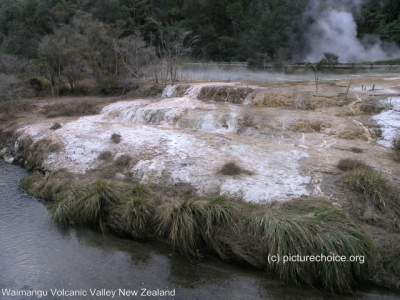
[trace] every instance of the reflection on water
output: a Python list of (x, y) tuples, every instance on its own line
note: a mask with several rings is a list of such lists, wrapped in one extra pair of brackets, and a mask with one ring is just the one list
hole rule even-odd
[[(100, 297), (90, 296), (90, 289), (104, 289), (114, 291), (118, 289), (141, 290), (175, 290), (175, 297), (147, 297), (153, 299), (325, 299), (322, 294), (309, 288), (301, 289), (286, 287), (277, 280), (268, 278), (264, 272), (226, 264), (212, 257), (199, 262), (192, 261), (186, 257), (172, 253), (171, 248), (161, 243), (139, 243), (113, 237), (104, 237), (100, 234), (88, 229), (77, 229), (61, 230), (49, 219), (47, 211), (43, 204), (19, 191), (16, 182), (27, 173), (18, 166), (9, 165), (0, 160), (0, 299), (37, 299), (37, 297), (8, 297), (3, 295), (2, 289), (10, 289), (22, 291), (48, 291), (48, 296), (43, 299), (112, 299), (106, 296)], [(386, 292), (369, 290), (365, 293), (358, 292), (356, 299), (397, 299), (396, 295)], [(51, 295), (51, 289), (80, 290), (87, 291), (88, 297), (61, 297)], [(113, 299), (129, 299), (120, 295)]]

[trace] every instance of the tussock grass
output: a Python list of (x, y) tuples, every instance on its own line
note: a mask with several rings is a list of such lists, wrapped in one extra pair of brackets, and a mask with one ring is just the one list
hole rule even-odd
[(156, 211), (156, 219), (158, 224), (156, 232), (159, 237), (166, 237), (173, 247), (173, 248), (190, 255), (195, 256), (199, 256), (198, 252), (200, 235), (200, 228), (196, 218), (198, 216), (204, 214), (203, 208), (204, 202), (189, 197), (181, 201), (175, 201), (163, 204)]
[(320, 120), (300, 119), (295, 120), (290, 126), (290, 130), (296, 132), (308, 133), (315, 132), (319, 132), (325, 127), (327, 127), (331, 125), (329, 124), (325, 124), (324, 121)]
[(59, 199), (53, 203), (49, 204), (49, 209), (53, 219), (61, 228), (66, 228), (75, 225), (76, 200), (82, 197), (82, 191), (78, 189), (70, 188), (61, 192), (57, 195)]
[(400, 152), (400, 138), (398, 139), (394, 139), (392, 143), (392, 149), (397, 152)]
[(50, 128), (52, 130), (56, 130), (62, 127), (60, 123), (57, 122), (53, 124)]
[(400, 238), (397, 236), (388, 236), (386, 241), (379, 245), (379, 250), (374, 260), (373, 268), (371, 274), (371, 280), (375, 283), (382, 286), (390, 288), (397, 291), (400, 291)]
[(349, 171), (351, 170), (363, 168), (364, 169), (372, 169), (369, 166), (360, 160), (348, 158), (344, 159), (342, 159), (339, 161), (337, 166), (340, 170), (345, 171)]
[(120, 156), (114, 162), (117, 167), (121, 167), (124, 168), (128, 167), (130, 162), (131, 162), (132, 158), (131, 156), (125, 154)]
[(236, 162), (228, 162), (226, 163), (225, 163), (219, 172), (220, 173), (223, 175), (234, 176), (234, 175), (245, 174), (251, 175), (253, 173), (251, 172), (243, 169), (239, 166), (238, 166)]
[(393, 160), (397, 162), (400, 162), (400, 138), (396, 139), (394, 139), (392, 143), (392, 148), (394, 151)]
[(149, 198), (132, 197), (131, 199), (124, 203), (124, 204), (121, 208), (121, 213), (122, 221), (125, 227), (125, 231), (129, 233), (132, 237), (138, 240), (145, 240), (154, 235), (151, 224), (153, 221), (153, 216), (155, 208), (154, 203), (151, 202)]
[(99, 180), (87, 191), (84, 196), (78, 199), (75, 203), (75, 220), (77, 224), (93, 226), (100, 228), (102, 232), (106, 232), (107, 220), (110, 207), (119, 202), (122, 192), (114, 182), (110, 182)]
[(208, 201), (188, 197), (183, 200), (166, 203), (160, 206), (156, 211), (156, 219), (158, 224), (157, 235), (168, 238), (174, 248), (186, 254), (194, 256), (200, 256), (199, 250), (201, 242), (204, 242), (219, 253), (220, 246), (214, 239), (213, 230), (221, 226), (227, 225), (232, 221), (237, 210), (236, 205), (231, 201), (224, 197), (219, 197), (212, 200)]
[[(21, 181), (21, 186), (26, 187), (40, 196), (54, 201), (48, 207), (53, 220), (62, 227), (75, 226), (88, 226), (99, 229), (104, 233), (112, 232), (139, 240), (158, 239), (167, 239), (175, 250), (191, 256), (200, 257), (206, 251), (216, 253), (223, 259), (242, 262), (260, 268), (274, 270), (284, 282), (320, 287), (331, 293), (349, 293), (355, 284), (369, 276), (368, 269), (370, 260), (374, 252), (374, 243), (359, 226), (350, 221), (342, 210), (320, 199), (304, 199), (266, 206), (245, 203), (222, 196), (211, 199), (200, 199), (180, 190), (176, 191), (133, 183), (104, 180), (93, 181), (88, 178), (71, 174), (65, 171), (54, 172), (46, 177), (37, 171)], [(291, 255), (365, 255), (365, 264), (354, 262), (341, 263), (337, 262), (293, 262), (268, 264), (267, 260), (268, 254)]]
[(98, 158), (99, 160), (110, 161), (112, 158), (112, 152), (110, 151), (103, 151), (99, 154)]
[(120, 143), (121, 139), (121, 135), (119, 134), (114, 133), (111, 135), (111, 139), (113, 143), (118, 143), (116, 144)]
[[(374, 252), (374, 244), (371, 238), (355, 224), (348, 220), (341, 210), (332, 207), (315, 210), (307, 214), (294, 214), (288, 211), (268, 210), (257, 214), (248, 225), (248, 230), (256, 236), (265, 247), (265, 255), (270, 254), (279, 255), (281, 259), (286, 255), (343, 255), (347, 257), (354, 255), (365, 255), (365, 262), (370, 260)], [(360, 280), (365, 280), (369, 265), (356, 262), (288, 262), (284, 263), (280, 262), (272, 263), (267, 266), (274, 270), (283, 281), (298, 284), (306, 283), (312, 286), (319, 286), (332, 293), (348, 293), (352, 291), (354, 285)]]
[(356, 147), (351, 147), (350, 150), (355, 153), (362, 153), (365, 151), (363, 149)]
[(381, 172), (378, 172), (370, 168), (359, 168), (351, 171), (344, 175), (343, 180), (354, 191), (361, 195), (361, 200), (353, 200), (354, 212), (362, 217), (363, 221), (370, 224), (382, 227), (390, 231), (396, 230), (400, 230), (400, 191), (390, 184), (387, 179), (382, 176)]
[(153, 220), (156, 203), (152, 198), (150, 189), (143, 185), (136, 183), (137, 184), (126, 186), (121, 203), (117, 207), (111, 217), (110, 225), (113, 230), (121, 234), (127, 234), (137, 240), (146, 240), (154, 237), (154, 222)]
[(41, 194), (40, 195), (41, 190), (43, 187), (43, 182), (44, 178), (45, 178), (43, 174), (37, 171), (35, 171), (26, 176), (19, 181), (19, 187), (24, 190), (30, 195), (36, 198), (40, 198)]

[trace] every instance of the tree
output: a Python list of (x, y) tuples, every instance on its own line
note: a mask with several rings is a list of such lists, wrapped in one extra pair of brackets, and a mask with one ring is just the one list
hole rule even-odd
[(172, 86), (176, 81), (177, 75), (177, 70), (181, 62), (183, 57), (187, 54), (192, 51), (192, 47), (197, 40), (197, 36), (191, 37), (191, 31), (186, 31), (177, 29), (165, 28), (158, 21), (152, 20), (156, 25), (158, 29), (159, 33), (159, 54), (161, 59), (161, 63), (166, 65), (166, 79), (169, 80)]
[(324, 58), (321, 59), (319, 63), (321, 66), (328, 65), (329, 65), (332, 70), (338, 62), (338, 55), (337, 55), (333, 53), (327, 52), (325, 53), (324, 54)]

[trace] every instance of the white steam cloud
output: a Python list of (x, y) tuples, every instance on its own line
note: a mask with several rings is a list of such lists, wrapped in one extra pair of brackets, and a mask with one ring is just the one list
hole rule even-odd
[(382, 42), (379, 37), (370, 35), (366, 36), (362, 39), (358, 39), (357, 34), (357, 26), (353, 14), (358, 11), (361, 7), (363, 0), (310, 0), (305, 15), (306, 22), (311, 24), (307, 26), (305, 37), (308, 48), (308, 53), (303, 60), (313, 62), (321, 60), (326, 52), (334, 53), (339, 56), (339, 62), (348, 63), (354, 62), (382, 60), (400, 57), (400, 49), (393, 43)]

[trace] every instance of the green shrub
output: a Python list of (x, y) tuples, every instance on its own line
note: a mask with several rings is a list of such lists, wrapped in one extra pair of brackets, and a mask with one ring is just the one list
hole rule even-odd
[(37, 94), (49, 88), (50, 86), (50, 82), (45, 78), (40, 76), (36, 76), (29, 79), (29, 85), (34, 89)]

